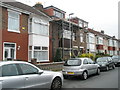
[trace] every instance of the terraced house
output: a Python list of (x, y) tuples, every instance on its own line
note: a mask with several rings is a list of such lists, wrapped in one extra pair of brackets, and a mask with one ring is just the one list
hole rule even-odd
[(12, 5), (6, 2), (7, 3), (0, 3), (0, 10), (2, 15), (1, 20), (2, 21), (1, 24), (1, 28), (0, 33), (1, 41), (0, 41), (1, 43), (0, 48), (1, 46), (0, 51), (1, 51), (0, 54), (0, 60), (18, 59), (28, 61), (28, 21), (29, 15), (28, 11), (20, 9), (20, 8), (15, 7)]
[(34, 8), (19, 2), (3, 2), (5, 3), (1, 3), (2, 21), (2, 27), (1, 31), (2, 33), (0, 35), (2, 38), (1, 43), (2, 41), (1, 47), (3, 48), (0, 48), (2, 52), (0, 53), (1, 57), (0, 60), (17, 59), (27, 61), (29, 61), (34, 58), (37, 59), (37, 62), (49, 62), (49, 23), (50, 17), (45, 14), (42, 12)]
[(71, 58), (72, 54), (76, 57), (78, 54), (87, 53), (94, 53), (92, 54), (101, 53), (113, 55), (120, 55), (120, 40), (115, 38), (114, 36), (110, 36), (105, 34), (103, 30), (100, 32), (94, 30), (89, 28), (88, 26), (88, 22), (84, 20), (77, 17), (71, 17), (72, 13), (68, 15), (70, 16), (66, 18), (66, 12), (58, 8), (53, 6), (49, 6), (44, 8), (42, 4), (38, 3), (33, 7), (27, 5), (19, 2), (0, 2), (0, 54), (0, 60), (16, 60), (14, 59), (26, 61), (31, 61), (31, 59), (36, 59), (38, 63), (39, 62), (52, 62), (57, 54), (56, 54), (59, 49), (62, 56), (63, 61), (65, 59)]
[[(86, 24), (86, 28), (88, 26), (88, 22), (86, 22), (83, 20), (76, 17), (74, 18), (70, 17), (70, 13), (69, 16), (69, 17), (70, 18), (66, 19), (65, 14), (66, 12), (58, 8), (53, 6), (49, 6), (49, 7), (44, 8), (46, 13), (52, 18), (52, 21), (50, 23), (50, 40), (51, 52), (50, 50), (51, 54), (50, 55), (51, 59), (54, 59), (54, 57), (56, 54), (57, 49), (59, 49), (60, 50), (62, 55), (62, 59), (71, 58), (71, 54), (75, 54), (73, 55), (76, 56), (80, 53), (78, 52), (84, 53), (86, 52), (85, 41), (83, 40), (86, 40), (83, 33), (84, 33), (83, 29)], [(79, 22), (81, 23), (78, 23)]]

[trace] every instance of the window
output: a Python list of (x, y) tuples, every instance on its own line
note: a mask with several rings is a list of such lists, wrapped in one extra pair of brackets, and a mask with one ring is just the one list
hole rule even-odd
[(64, 18), (64, 14), (60, 12), (56, 11), (54, 11), (54, 16), (58, 17), (59, 18)]
[(2, 75), (3, 77), (8, 76), (14, 76), (18, 75), (18, 73), (17, 68), (15, 64), (9, 64), (7, 65), (3, 65), (2, 68)]
[(111, 46), (113, 46), (113, 40), (111, 39), (108, 40), (108, 45)]
[(39, 23), (34, 23), (34, 28), (35, 28), (33, 32), (36, 34), (44, 35), (48, 35), (48, 25), (43, 24)]
[(91, 64), (95, 63), (90, 59), (88, 59), (88, 63)]
[(71, 32), (72, 31), (64, 30), (63, 34), (63, 38), (70, 39), (71, 39)]
[(83, 21), (79, 20), (79, 26), (82, 27), (83, 27)]
[(19, 32), (20, 32), (19, 27), (19, 13), (12, 11), (8, 11), (8, 31)]
[(83, 33), (81, 33), (80, 36), (80, 42), (83, 42)]
[(101, 37), (97, 37), (97, 44), (99, 44), (103, 45), (103, 38)]
[(88, 63), (87, 59), (84, 59), (83, 64), (88, 64)]
[(34, 51), (34, 58), (35, 58), (40, 61), (41, 60), (48, 60), (48, 51)]
[(48, 50), (48, 47), (42, 47), (42, 50)]
[(89, 33), (87, 37), (88, 37), (88, 42), (91, 43), (95, 43), (95, 38), (94, 34), (90, 33)]
[(19, 64), (20, 68), (21, 68), (24, 75), (31, 74), (37, 74), (38, 73), (38, 69), (30, 65), (24, 64)]

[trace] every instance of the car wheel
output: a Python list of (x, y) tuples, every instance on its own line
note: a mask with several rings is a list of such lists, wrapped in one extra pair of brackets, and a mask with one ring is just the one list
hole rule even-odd
[(59, 78), (55, 78), (52, 83), (51, 88), (51, 90), (61, 90), (62, 84), (61, 79)]
[(115, 65), (113, 65), (112, 68), (115, 69)]
[(85, 80), (88, 78), (88, 74), (85, 70), (82, 75), (82, 79)]
[(97, 73), (95, 74), (100, 75), (100, 69), (98, 67), (97, 72)]
[(109, 69), (108, 65), (106, 68), (106, 71), (110, 70)]
[(65, 75), (63, 75), (64, 79), (68, 79), (69, 76)]

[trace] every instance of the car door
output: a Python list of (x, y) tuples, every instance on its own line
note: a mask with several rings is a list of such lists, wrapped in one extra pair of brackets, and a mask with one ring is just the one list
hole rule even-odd
[(1, 77), (2, 83), (2, 88), (14, 89), (17, 88), (17, 89), (24, 88), (24, 77), (23, 77), (20, 75), (19, 74), (18, 70), (15, 64), (5, 64), (7, 65), (3, 65), (2, 68), (2, 73)]
[(112, 67), (114, 63), (113, 62), (111, 57), (108, 57), (109, 66)]
[(90, 65), (87, 58), (83, 60), (83, 63), (82, 68), (83, 68), (88, 71), (89, 76), (91, 74)]
[(19, 64), (20, 67), (23, 73), (23, 75), (25, 79), (25, 88), (48, 88), (49, 87), (50, 79), (50, 75), (44, 74), (45, 73), (41, 70), (41, 74), (37, 72), (40, 72), (40, 70), (39, 69), (32, 66), (33, 65), (25, 64)]
[(89, 67), (90, 71), (90, 74), (93, 74), (94, 73), (96, 68), (93, 61), (89, 58), (88, 59)]

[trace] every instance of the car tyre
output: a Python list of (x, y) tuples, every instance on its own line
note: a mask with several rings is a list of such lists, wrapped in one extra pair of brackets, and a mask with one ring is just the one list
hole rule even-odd
[(113, 65), (112, 68), (115, 69), (115, 65)]
[(100, 68), (98, 68), (96, 74), (99, 75), (100, 75)]
[(109, 69), (108, 65), (106, 68), (106, 71), (110, 70)]
[(88, 74), (85, 70), (82, 75), (82, 79), (85, 80), (88, 78)]
[(59, 78), (55, 78), (52, 83), (51, 88), (51, 90), (61, 90), (62, 84), (61, 79)]

